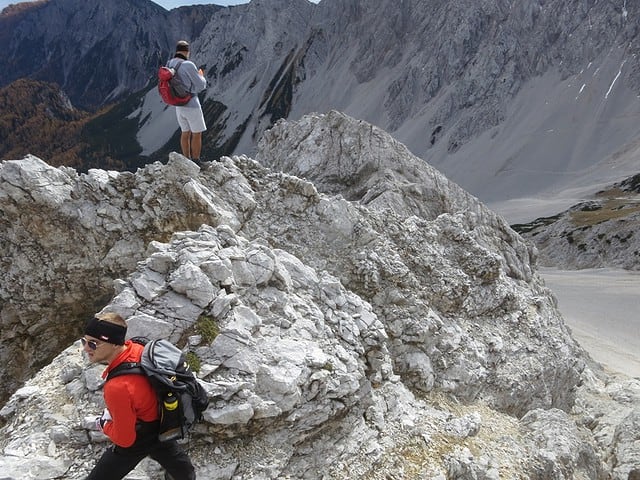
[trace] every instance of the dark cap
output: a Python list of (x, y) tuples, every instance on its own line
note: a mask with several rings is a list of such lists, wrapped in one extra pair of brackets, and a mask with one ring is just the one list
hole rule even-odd
[(90, 319), (86, 322), (84, 332), (85, 334), (109, 343), (117, 345), (122, 345), (125, 343), (125, 339), (127, 328), (107, 321), (100, 320), (94, 317)]
[(176, 50), (177, 52), (184, 51), (188, 52), (189, 50), (189, 43), (183, 40), (180, 41), (179, 40), (176, 46)]

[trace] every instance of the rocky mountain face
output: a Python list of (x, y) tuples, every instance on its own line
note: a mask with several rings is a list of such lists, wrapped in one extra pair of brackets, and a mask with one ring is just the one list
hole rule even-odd
[(213, 5), (178, 9), (168, 12), (153, 2), (146, 0), (121, 0), (117, 2), (104, 2), (97, 0), (49, 0), (30, 4), (28, 8), (9, 10), (0, 16), (0, 38), (3, 42), (4, 52), (0, 77), (0, 86), (4, 86), (18, 79), (26, 77), (58, 84), (77, 107), (89, 109), (122, 99), (129, 94), (145, 87), (153, 77), (159, 65), (163, 64), (175, 45), (175, 36), (197, 37), (209, 15), (221, 8)]
[[(523, 5), (511, 2), (419, 1), (390, 1), (329, 0), (313, 6), (305, 2), (287, 2), (286, 13), (270, 25), (262, 20), (264, 3), (258, 2), (215, 14), (196, 42), (195, 60), (207, 66), (211, 87), (205, 97), (225, 105), (219, 116), (207, 118), (212, 128), (223, 132), (219, 141), (238, 136), (235, 153), (253, 153), (263, 130), (279, 117), (297, 118), (310, 111), (340, 110), (384, 128), (430, 164), (436, 165), (453, 179), (462, 178), (476, 194), (484, 183), (496, 184), (495, 175), (507, 185), (499, 191), (508, 194), (517, 180), (520, 191), (537, 182), (522, 182), (520, 170), (544, 159), (544, 168), (562, 172), (577, 154), (584, 154), (592, 164), (601, 160), (621, 145), (602, 145), (594, 151), (581, 140), (573, 152), (553, 142), (553, 148), (540, 146), (544, 142), (531, 139), (556, 126), (563, 112), (603, 118), (597, 107), (623, 62), (624, 66), (617, 84), (636, 92), (635, 26), (633, 13), (606, 2), (548, 2)], [(593, 100), (575, 99), (577, 92), (564, 91), (571, 102), (550, 97), (549, 75), (555, 84), (578, 83), (589, 65), (589, 71), (602, 70), (580, 84)], [(142, 132), (158, 132), (164, 116), (149, 116), (156, 93), (150, 91), (138, 115)], [(638, 128), (626, 126), (616, 137), (621, 144), (637, 136)], [(568, 145), (580, 134), (564, 128)], [(547, 112), (537, 112), (536, 103), (554, 104)], [(462, 172), (474, 170), (474, 180), (469, 180)], [(279, 9), (279, 2), (269, 2), (270, 8)], [(256, 33), (263, 40), (256, 44)], [(243, 21), (233, 22), (235, 15)]]
[[(324, 0), (317, 5), (303, 0), (257, 0), (233, 8), (191, 7), (166, 12), (147, 0), (114, 2), (49, 0), (16, 17), (2, 16), (0, 29), (10, 47), (0, 63), (0, 85), (25, 75), (58, 82), (77, 105), (100, 105), (139, 90), (141, 96), (127, 99), (110, 123), (129, 122), (112, 141), (138, 142), (139, 148), (119, 153), (130, 163), (163, 158), (176, 147), (174, 109), (163, 107), (152, 85), (157, 65), (168, 58), (177, 37), (192, 40), (192, 59), (206, 70), (209, 87), (202, 97), (208, 125), (204, 152), (211, 160), (230, 153), (255, 155), (258, 138), (280, 118), (298, 119), (308, 113), (338, 110), (383, 128), (422, 158), (491, 206), (499, 204), (504, 215), (509, 209), (502, 202), (528, 196), (557, 197), (556, 187), (572, 177), (576, 188), (614, 182), (637, 172), (636, 148), (632, 148), (639, 134), (638, 4), (633, 3), (571, 0), (517, 2), (505, 0), (474, 1), (466, 0)], [(555, 214), (573, 203), (563, 198), (547, 207)], [(525, 220), (541, 216), (540, 211)]]
[[(245, 156), (225, 157), (200, 167), (174, 152), (166, 164), (152, 163), (134, 173), (94, 170), (82, 175), (67, 167), (54, 168), (34, 157), (1, 163), (2, 267), (10, 281), (2, 281), (0, 313), (3, 324), (1, 359), (8, 366), (2, 387), (10, 397), (1, 410), (0, 469), (6, 478), (83, 478), (107, 442), (91, 425), (101, 407), (101, 367), (86, 365), (76, 341), (84, 319), (98, 310), (117, 311), (128, 319), (129, 334), (168, 338), (189, 352), (212, 402), (188, 443), (200, 477), (210, 479), (334, 479), (435, 478), (625, 479), (637, 465), (639, 381), (606, 376), (573, 340), (556, 307), (556, 300), (535, 271), (536, 251), (495, 214), (377, 127), (336, 112), (276, 124), (261, 140), (255, 160)], [(152, 462), (144, 462), (130, 478), (159, 479), (163, 476)]]

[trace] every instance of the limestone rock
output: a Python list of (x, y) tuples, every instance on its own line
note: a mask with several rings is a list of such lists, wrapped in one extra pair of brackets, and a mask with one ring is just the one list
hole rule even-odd
[[(166, 165), (152, 164), (134, 173), (93, 171), (85, 175), (50, 167), (33, 157), (0, 165), (0, 193), (5, 231), (2, 246), (8, 280), (2, 284), (0, 311), (5, 327), (0, 354), (15, 375), (5, 386), (19, 385), (1, 410), (0, 460), (11, 476), (19, 464), (45, 467), (18, 478), (35, 478), (47, 467), (69, 479), (83, 478), (108, 441), (86, 420), (102, 411), (100, 366), (86, 366), (76, 337), (86, 316), (102, 309), (120, 313), (128, 320), (131, 334), (167, 338), (189, 353), (212, 403), (193, 432), (189, 447), (200, 476), (231, 479), (536, 478), (623, 478), (636, 461), (638, 387), (628, 380), (613, 381), (593, 365), (566, 328), (551, 295), (535, 271), (535, 250), (498, 217), (377, 129), (335, 112), (279, 126), (263, 144), (262, 161), (269, 157), (270, 169), (247, 157), (226, 158), (201, 168), (175, 153)], [(346, 168), (393, 172), (380, 186), (375, 172), (345, 198), (331, 181), (354, 173)], [(36, 363), (18, 362), (46, 344), (55, 355), (47, 366), (34, 373)], [(143, 462), (131, 478), (154, 480), (162, 476), (153, 462)], [(334, 165), (339, 136), (350, 144), (353, 161)], [(317, 138), (327, 161), (324, 171), (304, 138)], [(311, 179), (298, 178), (304, 163), (318, 167), (306, 170)], [(334, 140), (322, 140), (321, 129), (331, 130)], [(404, 190), (396, 187), (409, 181), (418, 186)], [(28, 195), (46, 186), (46, 196)], [(282, 163), (278, 163), (277, 144), (282, 144)], [(389, 193), (393, 201), (373, 201)], [(380, 149), (376, 160), (370, 144)]]

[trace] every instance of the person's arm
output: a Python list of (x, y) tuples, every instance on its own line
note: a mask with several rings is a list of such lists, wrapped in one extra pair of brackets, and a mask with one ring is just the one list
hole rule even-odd
[(113, 379), (106, 383), (104, 389), (104, 400), (112, 418), (104, 423), (103, 432), (117, 445), (123, 447), (130, 447), (136, 441), (136, 416), (133, 404), (132, 393), (124, 377)]

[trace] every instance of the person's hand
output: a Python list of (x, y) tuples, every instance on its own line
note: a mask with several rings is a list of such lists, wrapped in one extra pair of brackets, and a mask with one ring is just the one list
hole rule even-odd
[(96, 418), (95, 422), (96, 424), (96, 428), (101, 431), (102, 431), (106, 422), (112, 420), (109, 410), (105, 408), (102, 415), (101, 416)]
[(198, 71), (198, 73), (202, 76), (204, 76), (204, 72), (202, 68), (201, 67)]
[(98, 431), (102, 431), (105, 423), (107, 422), (100, 416), (95, 418), (95, 426)]

